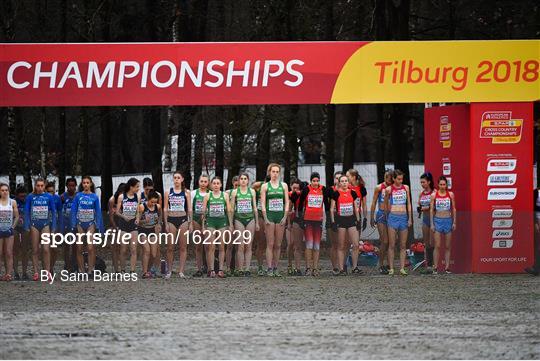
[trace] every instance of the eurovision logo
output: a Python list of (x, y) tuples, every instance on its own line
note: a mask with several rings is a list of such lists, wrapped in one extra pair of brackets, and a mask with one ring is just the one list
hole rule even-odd
[(517, 188), (492, 188), (488, 190), (488, 200), (513, 200), (516, 198), (517, 194)]

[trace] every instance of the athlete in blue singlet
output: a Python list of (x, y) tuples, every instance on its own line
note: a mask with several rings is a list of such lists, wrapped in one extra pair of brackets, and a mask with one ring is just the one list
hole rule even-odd
[[(75, 232), (71, 224), (71, 210), (74, 198), (76, 194), (77, 188), (77, 182), (75, 178), (68, 178), (66, 181), (66, 185), (67, 191), (63, 193), (60, 197), (62, 202), (62, 209), (63, 227), (62, 232), (65, 234), (69, 232)], [(73, 272), (72, 256), (75, 256), (74, 249), (75, 245), (69, 245), (65, 242), (62, 247), (64, 252), (64, 269), (70, 271), (68, 272)]]

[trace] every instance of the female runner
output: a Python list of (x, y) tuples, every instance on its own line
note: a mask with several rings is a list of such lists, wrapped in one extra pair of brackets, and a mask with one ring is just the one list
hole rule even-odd
[[(117, 210), (116, 207), (119, 196), (124, 192), (126, 184), (124, 183), (120, 183), (114, 195), (109, 198), (108, 205), (108, 211), (110, 226), (111, 230), (118, 230), (119, 228), (117, 223), (119, 217), (116, 213)], [(121, 272), (120, 263), (120, 245), (116, 242), (111, 242), (111, 248), (113, 269), (117, 273)]]
[[(249, 177), (247, 173), (242, 173), (239, 178), (239, 187), (232, 191), (231, 198), (231, 204), (234, 205), (234, 225), (235, 231), (240, 232), (241, 238), (241, 242), (238, 246), (236, 258), (239, 269), (240, 275), (251, 276), (250, 268), (252, 253), (252, 243), (254, 238), (254, 234), (259, 228), (258, 214), (256, 206), (256, 192), (248, 186), (249, 181)], [(245, 237), (245, 232), (248, 232), (249, 237)]]
[[(28, 280), (28, 257), (30, 241), (29, 231), (25, 231), (25, 226), (24, 222), (25, 218), (24, 210), (27, 193), (26, 188), (24, 184), (19, 184), (16, 189), (15, 198), (17, 204), (19, 216), (19, 220), (14, 231), (14, 241), (13, 252), (15, 279)], [(18, 274), (18, 264), (19, 256), (21, 259), (22, 272)]]
[[(146, 195), (146, 202), (139, 204), (135, 223), (137, 223), (140, 241), (143, 247), (142, 276), (143, 279), (153, 278), (153, 274), (148, 270), (151, 259), (155, 259), (157, 256), (157, 250), (159, 246), (157, 237), (159, 225), (161, 221), (161, 207), (159, 203), (159, 193), (151, 189)], [(154, 233), (153, 237), (149, 236)]]
[[(300, 202), (301, 188), (301, 182), (298, 178), (291, 182), (291, 190), (289, 193), (290, 203), (289, 216), (287, 220), (286, 236), (287, 240), (288, 271), (288, 275), (293, 276), (301, 276), (302, 272), (300, 271), (301, 265), (301, 257), (303, 236), (303, 231), (298, 214), (298, 207)], [(293, 269), (292, 262), (294, 258), (294, 267)]]
[(270, 181), (262, 185), (261, 190), (261, 198), (262, 212), (265, 222), (265, 226), (267, 245), (266, 250), (267, 272), (267, 276), (271, 276), (282, 277), (278, 270), (278, 266), (281, 250), (281, 245), (283, 238), (287, 215), (285, 211), (289, 208), (288, 187), (286, 183), (280, 181), (281, 166), (275, 163), (271, 163), (268, 167), (267, 171), (270, 176)]
[(48, 272), (48, 278), (51, 279), (50, 268), (50, 245), (46, 244), (41, 245), (40, 238), (42, 234), (56, 232), (56, 205), (54, 199), (50, 194), (45, 192), (45, 180), (39, 177), (35, 182), (34, 187), (34, 192), (27, 196), (25, 206), (25, 230), (29, 230), (32, 243), (32, 259), (34, 275), (32, 280), (37, 281), (40, 279), (38, 266), (39, 258), (40, 244), (42, 247), (42, 268)]
[(437, 274), (439, 261), (441, 238), (445, 235), (445, 273), (451, 273), (449, 269), (450, 263), (451, 247), (452, 233), (456, 228), (456, 218), (457, 214), (455, 204), (455, 194), (447, 189), (447, 177), (441, 176), (438, 181), (439, 190), (432, 193), (431, 198), (430, 214), (431, 220), (431, 229), (434, 233), (435, 247), (433, 254), (433, 274)]
[[(231, 243), (225, 245), (225, 254), (226, 256), (225, 269), (226, 267), (225, 274), (227, 277), (232, 276), (238, 276), (240, 275), (238, 271), (239, 270), (238, 263), (235, 256), (233, 260), (233, 253), (237, 250), (237, 246)], [(237, 189), (239, 182), (239, 176), (233, 176), (232, 181), (232, 188), (225, 191), (225, 195), (229, 200), (230, 204), (234, 204), (231, 201), (231, 195), (233, 190)]]
[(191, 220), (192, 215), (191, 194), (189, 190), (184, 187), (184, 177), (180, 172), (176, 171), (173, 175), (173, 186), (169, 190), (165, 192), (164, 219), (164, 223), (166, 228), (166, 232), (172, 235), (173, 242), (167, 242), (167, 265), (168, 271), (165, 278), (170, 278), (174, 260), (174, 245), (177, 239), (179, 240), (179, 260), (178, 277), (182, 278), (186, 278), (184, 273), (187, 256), (188, 233), (193, 231)]
[[(385, 190), (393, 183), (391, 171), (386, 171), (384, 175), (384, 182), (375, 187), (373, 199), (371, 207), (371, 228), (376, 226), (379, 234), (380, 243), (379, 252), (379, 260), (380, 264), (379, 269), (380, 274), (388, 274), (389, 266), (384, 264), (387, 263), (387, 259), (386, 255), (388, 248), (388, 235), (386, 215), (385, 204)], [(375, 212), (376, 205), (379, 209)]]
[[(233, 226), (231, 209), (228, 197), (221, 190), (222, 183), (220, 177), (214, 177), (211, 183), (212, 191), (205, 196), (203, 203), (203, 210), (202, 219), (204, 224), (203, 229), (211, 232), (211, 237), (205, 246), (206, 252), (208, 270), (208, 277), (215, 278), (216, 274), (214, 269), (215, 249), (218, 244), (219, 256), (219, 267), (217, 277), (224, 278), (225, 276), (223, 269), (225, 261), (225, 246), (224, 239), (226, 238), (225, 231), (229, 229), (229, 241), (231, 241)], [(205, 242), (207, 237), (203, 230), (203, 237)]]
[(399, 170), (395, 170), (393, 174), (393, 184), (385, 189), (385, 206), (387, 217), (389, 242), (388, 251), (389, 275), (394, 275), (394, 260), (396, 236), (396, 231), (399, 235), (400, 249), (400, 274), (405, 276), (409, 274), (405, 269), (406, 245), (408, 233), (408, 227), (412, 226), (411, 211), (410, 191), (408, 186), (403, 184), (404, 173)]
[(0, 182), (0, 263), (3, 259), (6, 273), (1, 279), (3, 281), (13, 281), (13, 253), (14, 231), (15, 226), (18, 224), (19, 215), (16, 201), (12, 200), (10, 196), (9, 185)]
[(347, 175), (342, 175), (339, 180), (339, 186), (332, 199), (330, 208), (332, 225), (333, 230), (337, 233), (338, 239), (337, 259), (338, 263), (339, 271), (338, 275), (346, 276), (348, 272), (344, 270), (345, 262), (345, 255), (348, 248), (347, 237), (352, 244), (352, 263), (355, 267), (352, 272), (354, 274), (360, 274), (361, 272), (357, 266), (359, 253), (359, 230), (361, 226), (359, 211), (356, 200), (358, 198), (357, 193), (350, 189)]
[[(202, 230), (202, 222), (201, 218), (203, 214), (203, 203), (204, 199), (208, 192), (209, 180), (208, 175), (204, 174), (199, 177), (198, 183), (200, 187), (193, 192), (193, 201), (192, 212), (193, 218), (192, 226), (194, 231), (201, 232)], [(192, 275), (195, 277), (202, 277), (206, 271), (203, 270), (203, 266), (205, 262), (203, 261), (204, 249), (202, 242), (194, 243), (195, 249), (195, 258), (197, 271)]]
[[(116, 208), (116, 213), (118, 217), (116, 222), (122, 232), (130, 234), (130, 242), (129, 246), (130, 252), (130, 269), (131, 273), (136, 273), (137, 251), (137, 236), (138, 234), (135, 220), (140, 200), (138, 194), (140, 186), (140, 182), (135, 178), (130, 178), (126, 184), (125, 191), (123, 194), (119, 195)], [(125, 272), (125, 266), (128, 246), (122, 242), (120, 246), (120, 264), (121, 272)]]
[(322, 224), (325, 209), (329, 209), (324, 196), (326, 191), (324, 186), (320, 185), (320, 177), (319, 173), (315, 172), (310, 175), (310, 184), (303, 189), (301, 194), (298, 206), (298, 211), (301, 224), (304, 231), (304, 235), (306, 246), (305, 254), (306, 262), (306, 276), (310, 275), (319, 276), (319, 259), (320, 245), (322, 233)]
[(427, 268), (431, 267), (433, 263), (433, 234), (431, 230), (430, 212), (431, 196), (434, 190), (434, 185), (433, 176), (428, 172), (421, 175), (420, 180), (422, 191), (419, 196), (418, 205), (418, 209), (419, 213), (422, 217), (422, 230), (425, 253), (425, 259)]
[[(79, 187), (79, 191), (76, 195), (72, 203), (71, 214), (71, 224), (78, 233), (87, 235), (87, 241), (86, 245), (88, 254), (88, 270), (89, 278), (93, 280), (96, 257), (96, 251), (95, 246), (92, 241), (92, 234), (96, 232), (104, 233), (104, 229), (99, 198), (94, 192), (94, 185), (90, 176), (83, 176)], [(83, 244), (76, 243), (76, 253), (78, 269), (79, 273), (85, 272), (83, 252)]]
[(252, 184), (252, 189), (254, 189), (256, 193), (256, 198), (258, 215), (259, 223), (259, 231), (255, 231), (255, 245), (256, 243), (255, 255), (257, 259), (258, 268), (257, 273), (258, 276), (265, 276), (265, 273), (263, 265), (265, 256), (266, 246), (265, 224), (263, 215), (262, 214), (262, 208), (260, 196), (260, 191), (264, 183), (269, 181), (270, 177), (267, 175), (264, 182), (259, 181)]
[[(330, 258), (334, 275), (338, 275), (340, 270), (337, 259), (338, 243), (338, 238), (337, 233), (333, 230), (330, 212), (329, 208), (326, 213), (326, 224), (327, 236), (330, 243)], [(343, 172), (334, 172), (334, 185), (331, 187), (326, 189), (326, 200), (327, 204), (331, 204), (334, 194), (339, 186), (339, 180)]]

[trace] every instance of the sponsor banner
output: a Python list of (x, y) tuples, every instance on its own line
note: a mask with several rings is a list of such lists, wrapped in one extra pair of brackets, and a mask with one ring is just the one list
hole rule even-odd
[[(447, 177), (449, 187), (455, 193), (457, 212), (457, 228), (452, 237), (451, 265), (453, 271), (462, 273), (471, 271), (471, 227), (470, 204), (471, 190), (470, 192), (471, 170), (468, 162), (470, 146), (469, 105), (453, 105), (449, 106), (426, 108), (424, 112), (425, 170), (431, 172), (436, 180), (441, 174)], [(441, 129), (445, 127), (443, 131), (451, 129), (451, 142), (445, 143), (441, 140)], [(440, 247), (444, 247), (443, 241)]]
[(510, 174), (491, 174), (488, 176), (488, 180), (487, 185), (490, 186), (510, 186), (516, 184), (517, 174), (513, 173), (508, 173)]
[(512, 200), (516, 198), (517, 194), (517, 188), (492, 188), (488, 190), (488, 194), (487, 199), (490, 200)]
[[(260, 42), (238, 43), (112, 43), (0, 44), (0, 106), (206, 105), (252, 104), (393, 103), (512, 101), (535, 101), (540, 99), (540, 88), (538, 51), (540, 40), (500, 40), (494, 41), (342, 42)], [(516, 143), (521, 135), (522, 119), (515, 114), (508, 115), (508, 119), (496, 119), (505, 116), (504, 109), (491, 109), (480, 132), (494, 142)], [(452, 141), (455, 123), (438, 123), (441, 142), (448, 147)]]
[[(474, 103), (470, 105), (471, 162), (470, 167), (475, 170), (475, 176), (471, 178), (470, 187), (475, 190), (471, 195), (471, 213), (473, 225), (472, 234), (473, 245), (472, 254), (472, 266), (474, 272), (487, 273), (517, 273), (533, 263), (533, 234), (531, 193), (534, 188), (533, 181), (533, 103)], [(481, 261), (487, 259), (499, 259), (498, 263)]]

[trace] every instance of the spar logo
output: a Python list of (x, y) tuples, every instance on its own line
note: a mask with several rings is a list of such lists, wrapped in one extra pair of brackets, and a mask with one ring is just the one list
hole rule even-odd
[(513, 173), (510, 174), (490, 174), (488, 177), (487, 185), (490, 186), (508, 186), (516, 184), (517, 174)]
[(492, 236), (494, 239), (507, 238), (511, 238), (513, 235), (513, 230), (509, 229), (507, 230), (494, 230), (492, 234)]
[(511, 218), (513, 214), (513, 209), (509, 208), (507, 209), (496, 209), (492, 211), (492, 218)]
[(517, 163), (517, 159), (513, 158), (508, 158), (510, 159), (490, 159), (488, 162), (487, 167), (487, 171), (514, 171), (516, 168)]
[(517, 194), (517, 188), (492, 188), (488, 190), (488, 200), (512, 200), (516, 198)]
[(496, 239), (498, 240), (493, 240), (492, 244), (492, 248), (504, 248), (509, 249), (507, 248), (512, 248), (513, 244), (513, 240), (511, 239)]
[(480, 133), (480, 138), (487, 138), (492, 140), (492, 144), (515, 144), (520, 143), (523, 123), (523, 119), (512, 119), (512, 111), (489, 111), (482, 114)]
[(496, 219), (498, 220), (493, 220), (492, 227), (493, 228), (508, 228), (512, 227), (513, 224), (513, 220), (511, 219)]

